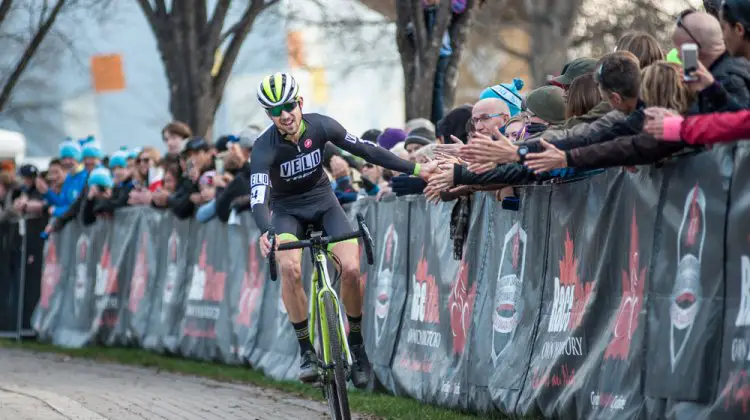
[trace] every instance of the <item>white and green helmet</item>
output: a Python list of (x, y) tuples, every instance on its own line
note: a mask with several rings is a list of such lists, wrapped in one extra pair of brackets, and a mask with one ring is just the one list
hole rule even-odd
[(264, 78), (258, 88), (257, 97), (260, 104), (266, 109), (292, 102), (299, 97), (299, 86), (291, 74), (279, 72)]

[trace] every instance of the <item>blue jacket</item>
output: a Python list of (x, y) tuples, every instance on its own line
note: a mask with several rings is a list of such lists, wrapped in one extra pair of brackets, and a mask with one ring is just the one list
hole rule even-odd
[(81, 165), (75, 173), (69, 173), (63, 183), (61, 190), (59, 194), (49, 191), (43, 196), (49, 205), (55, 207), (52, 217), (59, 217), (63, 215), (74, 201), (75, 202), (81, 192), (85, 187), (88, 176), (88, 172)]

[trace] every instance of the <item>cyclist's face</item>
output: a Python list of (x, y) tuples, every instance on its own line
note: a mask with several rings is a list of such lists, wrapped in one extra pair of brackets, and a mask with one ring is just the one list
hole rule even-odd
[[(294, 107), (292, 104), (285, 104), (280, 107), (280, 114), (278, 111), (274, 112), (269, 111), (268, 114), (277, 128), (284, 134), (293, 135), (297, 133), (300, 127), (300, 123), (302, 119), (302, 112), (301, 110), (303, 102), (302, 98), (300, 98)], [(279, 115), (275, 117), (273, 114)]]

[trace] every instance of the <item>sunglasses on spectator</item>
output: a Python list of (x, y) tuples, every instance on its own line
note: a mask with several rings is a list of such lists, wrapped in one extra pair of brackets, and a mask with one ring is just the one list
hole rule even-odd
[(696, 12), (695, 10), (689, 9), (684, 11), (678, 16), (677, 20), (676, 25), (684, 31), (693, 41), (697, 45), (699, 49), (702, 48), (700, 44), (690, 31), (684, 24), (684, 20), (686, 16)]
[(277, 117), (281, 116), (282, 112), (285, 111), (289, 113), (296, 109), (298, 105), (298, 102), (294, 102), (288, 103), (276, 106), (268, 109), (268, 113), (273, 117)]
[(497, 117), (504, 116), (508, 117), (508, 115), (504, 113), (498, 113), (494, 114), (480, 114), (480, 115), (476, 117), (472, 117), (471, 120), (475, 126), (478, 122), (484, 122), (493, 118)]

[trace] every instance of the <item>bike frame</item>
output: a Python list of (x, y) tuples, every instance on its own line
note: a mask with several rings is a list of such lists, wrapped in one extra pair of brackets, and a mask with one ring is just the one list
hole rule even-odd
[[(334, 362), (331, 357), (329, 333), (331, 327), (336, 328), (343, 351), (346, 356), (348, 367), (352, 365), (353, 361), (350, 353), (338, 296), (332, 286), (327, 265), (326, 251), (318, 247), (311, 248), (311, 257), (315, 268), (312, 278), (309, 305), (308, 327), (311, 332), (310, 337), (311, 342), (314, 346), (317, 335), (316, 330), (318, 323), (320, 324), (322, 343), (321, 343), (324, 366), (324, 370), (328, 371), (333, 368)], [(339, 322), (337, 326), (329, 326), (324, 312), (323, 297), (329, 292), (333, 299)]]

